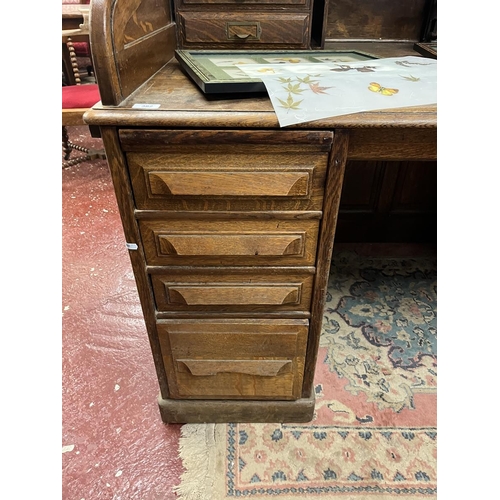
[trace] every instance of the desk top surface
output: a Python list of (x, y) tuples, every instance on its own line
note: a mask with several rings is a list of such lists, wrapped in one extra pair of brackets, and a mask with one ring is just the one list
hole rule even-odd
[[(184, 73), (177, 62), (173, 59), (118, 106), (104, 106), (98, 104), (84, 116), (88, 123), (97, 125), (199, 127), (210, 127), (279, 128), (279, 123), (269, 98), (265, 95), (240, 98), (223, 99), (207, 97)], [(437, 105), (431, 105), (367, 112), (317, 120), (285, 128), (303, 129), (310, 128), (437, 128)], [(410, 55), (418, 55), (413, 49), (413, 43), (351, 43), (347, 45), (340, 43), (330, 43), (324, 50), (361, 50), (372, 53), (380, 57), (388, 57)], [(132, 108), (138, 104), (157, 105), (156, 109), (142, 109)]]

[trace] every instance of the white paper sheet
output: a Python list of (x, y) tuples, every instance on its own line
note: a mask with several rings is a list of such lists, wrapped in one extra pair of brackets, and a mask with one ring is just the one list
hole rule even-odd
[(413, 56), (381, 59), (347, 63), (307, 63), (266, 65), (252, 64), (237, 66), (252, 78), (258, 77), (264, 82), (281, 127), (314, 120), (366, 111), (432, 104), (437, 103), (437, 60)]

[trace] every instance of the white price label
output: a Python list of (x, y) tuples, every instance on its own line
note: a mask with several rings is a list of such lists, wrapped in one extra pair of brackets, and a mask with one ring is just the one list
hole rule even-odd
[(133, 105), (132, 108), (139, 109), (157, 109), (162, 105), (158, 104), (139, 103), (137, 103)]

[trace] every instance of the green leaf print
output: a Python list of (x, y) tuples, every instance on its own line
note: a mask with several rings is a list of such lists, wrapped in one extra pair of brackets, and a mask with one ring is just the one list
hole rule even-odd
[(286, 101), (280, 100), (282, 99), (277, 98), (283, 108), (287, 109), (291, 109), (295, 110), (300, 109), (299, 107), (300, 103), (304, 100), (296, 101), (294, 101), (290, 93)]
[(284, 89), (288, 91), (289, 93), (297, 95), (299, 95), (305, 90), (300, 88), (300, 83), (295, 84), (289, 83)]

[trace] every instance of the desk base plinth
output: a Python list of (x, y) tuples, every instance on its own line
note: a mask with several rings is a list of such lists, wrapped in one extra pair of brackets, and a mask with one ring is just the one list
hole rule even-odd
[(303, 398), (293, 401), (239, 400), (184, 400), (164, 399), (159, 396), (158, 401), (162, 421), (166, 423), (225, 423), (250, 422), (254, 423), (281, 422), (291, 423), (296, 422), (309, 422), (313, 419), (315, 404), (315, 398), (313, 393), (307, 398)]

